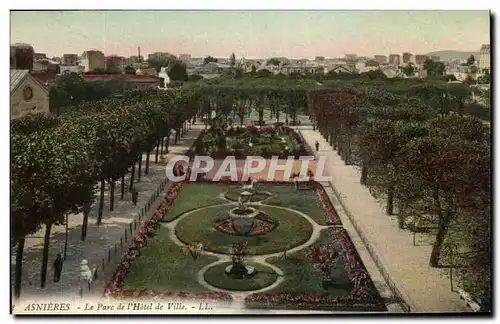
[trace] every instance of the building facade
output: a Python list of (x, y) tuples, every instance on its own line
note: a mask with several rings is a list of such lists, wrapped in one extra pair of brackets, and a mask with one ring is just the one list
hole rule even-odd
[(402, 63), (407, 64), (411, 62), (412, 58), (413, 55), (411, 53), (405, 52), (404, 54), (403, 52), (402, 59)]
[(415, 54), (415, 64), (418, 65), (423, 65), (424, 63), (428, 58), (428, 56), (424, 55), (417, 54), (416, 56)]
[(401, 58), (399, 54), (390, 54), (389, 57), (389, 64), (394, 65), (399, 65), (401, 62)]
[(480, 52), (479, 67), (482, 71), (486, 72), (486, 70), (490, 71), (490, 46), (489, 44), (485, 44), (481, 46)]
[(11, 120), (24, 116), (31, 113), (50, 113), (49, 102), (49, 95), (48, 90), (33, 77), (29, 72), (29, 70), (10, 70), (10, 104)]
[(434, 55), (433, 54), (430, 58), (432, 61), (436, 62), (440, 62), (440, 56)]
[(110, 73), (120, 73), (123, 71), (124, 65), (124, 58), (119, 56), (113, 55), (111, 56), (106, 57), (106, 70)]
[(61, 65), (68, 66), (77, 66), (79, 62), (79, 59), (77, 54), (64, 54), (61, 61)]
[(374, 58), (379, 64), (386, 64), (388, 60), (388, 57), (384, 55), (375, 55)]
[(106, 67), (105, 57), (103, 53), (100, 51), (94, 50), (90, 50), (92, 51), (85, 51), (82, 55), (81, 60), (81, 64), (84, 68), (84, 72), (89, 72), (93, 71), (97, 69), (105, 69)]
[(176, 58), (175, 56), (169, 53), (165, 52), (154, 52), (156, 53), (149, 54), (148, 57), (149, 60), (155, 59), (158, 60), (167, 60), (171, 59)]

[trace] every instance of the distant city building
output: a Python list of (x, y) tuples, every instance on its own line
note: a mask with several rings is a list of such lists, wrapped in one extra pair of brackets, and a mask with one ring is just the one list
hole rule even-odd
[(388, 59), (387, 56), (383, 55), (375, 55), (374, 58), (379, 64), (386, 64)]
[(46, 58), (34, 61), (32, 71), (52, 71), (56, 73), (60, 73), (60, 67), (59, 63)]
[(158, 60), (168, 60), (173, 58), (177, 58), (175, 56), (169, 53), (165, 52), (154, 52), (156, 53), (149, 54), (148, 57), (149, 60), (155, 59)]
[(315, 61), (320, 62), (321, 62), (325, 61), (325, 57), (323, 56), (316, 56), (315, 59)]
[(71, 65), (61, 65), (60, 68), (60, 74), (64, 74), (77, 73), (79, 74), (84, 72), (84, 68), (83, 66)]
[(418, 54), (416, 55), (415, 56), (415, 64), (418, 65), (423, 65), (426, 59), (427, 61), (428, 57), (429, 56), (423, 55)]
[(145, 57), (136, 55), (137, 56), (132, 56), (125, 60), (126, 64), (127, 65), (131, 65), (135, 63), (140, 63), (144, 62), (144, 58)]
[(355, 54), (345, 54), (345, 60), (348, 61), (353, 61), (357, 59), (357, 55)]
[(45, 53), (34, 53), (34, 60), (39, 60), (47, 58)]
[(430, 58), (431, 60), (435, 62), (439, 62), (440, 60), (440, 56), (434, 55), (433, 54)]
[(62, 60), (61, 61), (61, 65), (68, 66), (77, 66), (78, 64), (79, 59), (77, 54), (63, 54)]
[(401, 64), (401, 58), (399, 54), (390, 54), (389, 57), (389, 64), (393, 65), (397, 65)]
[(11, 63), (15, 63), (13, 68), (20, 70), (32, 70), (33, 68), (35, 52), (32, 46), (28, 44), (16, 44), (11, 47), (11, 55), (14, 55), (14, 60), (11, 60)]
[(401, 63), (407, 64), (411, 62), (412, 58), (413, 55), (410, 53), (405, 52), (404, 54), (403, 52), (402, 59), (403, 62)]
[(479, 64), (479, 68), (484, 71), (486, 70), (490, 70), (491, 66), (490, 65), (490, 45), (488, 44), (484, 44), (481, 46), (480, 53)]
[(120, 73), (122, 72), (124, 67), (123, 62), (124, 64), (124, 58), (119, 56), (113, 55), (106, 57), (106, 70), (110, 73)]
[(188, 62), (191, 58), (191, 55), (189, 54), (180, 54), (178, 57), (178, 59), (184, 62), (184, 63)]
[(24, 116), (31, 113), (49, 113), (49, 94), (47, 89), (36, 79), (31, 75), (29, 70), (10, 70), (10, 120)]
[(95, 50), (91, 50), (89, 51), (85, 51), (82, 55), (81, 60), (81, 64), (84, 68), (84, 72), (89, 72), (93, 71), (97, 69), (105, 69), (106, 65), (106, 62), (104, 54), (100, 51)]

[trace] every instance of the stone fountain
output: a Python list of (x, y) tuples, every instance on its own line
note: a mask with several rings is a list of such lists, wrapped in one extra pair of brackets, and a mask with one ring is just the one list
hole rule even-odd
[(240, 195), (238, 199), (238, 207), (234, 208), (229, 211), (229, 215), (233, 224), (235, 231), (239, 234), (245, 236), (250, 232), (254, 224), (255, 220), (255, 216), (257, 216), (259, 212), (255, 208), (248, 206), (248, 202), (251, 200), (252, 192), (247, 191), (243, 191)]

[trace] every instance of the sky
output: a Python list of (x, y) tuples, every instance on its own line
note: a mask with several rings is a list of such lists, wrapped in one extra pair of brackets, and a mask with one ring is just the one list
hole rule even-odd
[(196, 57), (212, 56), (217, 57), (228, 57), (233, 51), (237, 57), (255, 58), (268, 57), (312, 58), (316, 56), (342, 57), (347, 53), (368, 56), (408, 52), (416, 54), (442, 50), (479, 51), (481, 44), (490, 44), (489, 11), (482, 11), (158, 11), (11, 11), (11, 43), (27, 43), (32, 45), (37, 53), (45, 53), (50, 57), (65, 54), (80, 54), (86, 50), (95, 49), (103, 51), (107, 55), (133, 56), (141, 49), (141, 55), (157, 52), (168, 52), (175, 55), (186, 53)]

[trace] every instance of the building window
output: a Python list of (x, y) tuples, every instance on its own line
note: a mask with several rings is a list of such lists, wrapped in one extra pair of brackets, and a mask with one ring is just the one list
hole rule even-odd
[(27, 101), (31, 100), (33, 97), (33, 89), (29, 86), (28, 86), (24, 88), (23, 93), (24, 100)]

